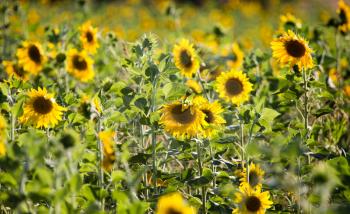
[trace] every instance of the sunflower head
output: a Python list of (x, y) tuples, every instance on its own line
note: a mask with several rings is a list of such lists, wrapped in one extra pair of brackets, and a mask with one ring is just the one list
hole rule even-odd
[(25, 81), (29, 80), (30, 74), (30, 73), (24, 70), (22, 66), (14, 62), (10, 61), (8, 61), (4, 60), (2, 63), (5, 69), (5, 70), (9, 77), (13, 77), (19, 80), (21, 80)]
[(181, 194), (176, 192), (177, 193), (171, 193), (160, 197), (157, 203), (157, 205), (156, 214), (195, 214), (196, 210), (192, 207), (188, 205), (187, 204), (184, 200)]
[(345, 85), (343, 89), (343, 91), (346, 96), (350, 98), (350, 85)]
[[(248, 183), (252, 188), (259, 186), (261, 187), (261, 183), (263, 179), (263, 177), (265, 173), (259, 166), (254, 164), (255, 163), (251, 163), (249, 166), (249, 173), (248, 175), (247, 170), (245, 167), (243, 170), (240, 174), (241, 178), (240, 177), (240, 182), (244, 183)], [(249, 175), (249, 179), (248, 177)]]
[(178, 69), (179, 69), (181, 74), (187, 77), (191, 78), (194, 73), (196, 73), (199, 68), (199, 60), (193, 46), (188, 40), (182, 39), (179, 43), (174, 46), (173, 53), (175, 64)]
[(67, 71), (80, 81), (85, 82), (89, 81), (94, 78), (93, 64), (93, 60), (89, 57), (85, 51), (78, 52), (76, 49), (72, 49), (68, 51), (67, 56), (67, 61), (66, 65)]
[(282, 30), (295, 29), (301, 29), (302, 25), (302, 24), (301, 20), (297, 18), (293, 15), (290, 13), (286, 13), (288, 14), (282, 15), (280, 17), (280, 29)]
[(99, 44), (97, 40), (97, 28), (94, 28), (91, 24), (91, 22), (85, 22), (80, 28), (80, 41), (82, 42), (84, 50), (85, 50), (90, 53), (94, 54), (99, 46)]
[(200, 96), (196, 96), (193, 100), (194, 105), (197, 105), (199, 109), (200, 109), (205, 116), (205, 120), (206, 124), (204, 124), (202, 128), (203, 130), (201, 135), (205, 138), (209, 138), (210, 139), (216, 136), (221, 128), (222, 128), (222, 125), (226, 123), (225, 119), (221, 115), (224, 110), (223, 109), (218, 101), (211, 103), (206, 99)]
[(196, 94), (201, 94), (203, 90), (202, 86), (196, 81), (192, 79), (188, 79), (190, 80), (187, 80), (186, 84), (188, 88), (192, 90), (192, 92), (194, 92)]
[(19, 118), (20, 122), (29, 125), (33, 125), (37, 128), (46, 127), (44, 128), (52, 127), (58, 124), (59, 121), (62, 120), (63, 111), (65, 111), (65, 108), (58, 105), (55, 100), (53, 94), (48, 93), (46, 89), (37, 89), (39, 90), (31, 89), (28, 93), (29, 100), (24, 104), (23, 111), (23, 115)]
[(219, 94), (219, 96), (229, 102), (230, 101), (234, 104), (239, 105), (249, 100), (249, 95), (252, 90), (252, 85), (249, 81), (248, 77), (242, 71), (238, 71), (232, 70), (229, 72), (221, 73), (219, 77), (217, 77), (215, 87), (216, 85), (216, 89)]
[(177, 101), (170, 104), (165, 105), (161, 110), (162, 111), (162, 115), (160, 119), (160, 123), (164, 126), (165, 131), (169, 132), (176, 138), (181, 139), (179, 140), (188, 139), (194, 137), (198, 135), (202, 132), (202, 126), (206, 124), (205, 120), (205, 116), (201, 110), (195, 105), (189, 104), (184, 104), (179, 101)]
[(308, 42), (304, 39), (293, 32), (289, 30), (288, 32), (283, 34), (281, 37), (274, 39), (271, 43), (271, 47), (273, 51), (273, 57), (282, 65), (288, 65), (292, 67), (297, 64), (300, 69), (305, 68), (305, 69), (312, 68), (314, 65), (311, 54), (314, 51), (308, 46)]
[(22, 43), (22, 47), (18, 48), (16, 54), (18, 58), (18, 63), (22, 66), (24, 70), (28, 72), (36, 75), (37, 74), (42, 70), (43, 66), (46, 61), (46, 57), (43, 53), (42, 47), (41, 47), (40, 43), (36, 42), (33, 42), (25, 41)]
[(102, 164), (103, 168), (107, 171), (111, 171), (113, 167), (113, 165), (116, 159), (115, 155), (115, 151), (114, 147), (115, 143), (114, 140), (116, 133), (113, 131), (103, 131), (98, 134), (100, 140), (101, 140), (103, 147), (103, 159)]
[(235, 194), (235, 197), (234, 201), (237, 205), (237, 208), (233, 210), (233, 214), (249, 214), (254, 213), (261, 214), (265, 213), (266, 209), (270, 208), (273, 203), (270, 199), (270, 195), (268, 191), (262, 192), (260, 187), (255, 188), (251, 188), (249, 184), (245, 183), (239, 187), (240, 191)]
[(339, 16), (340, 20), (340, 22), (338, 28), (342, 33), (347, 33), (350, 29), (350, 9), (349, 5), (348, 5), (343, 1), (345, 0), (339, 0), (338, 4), (338, 8), (337, 12)]
[(224, 51), (224, 53), (226, 61), (227, 66), (231, 69), (238, 69), (242, 66), (244, 57), (244, 55), (243, 51), (242, 51), (237, 43), (233, 43), (231, 47), (230, 51)]

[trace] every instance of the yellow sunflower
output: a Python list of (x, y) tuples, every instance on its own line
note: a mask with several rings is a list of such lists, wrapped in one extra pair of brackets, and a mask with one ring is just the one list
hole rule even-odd
[(32, 125), (38, 128), (43, 127), (47, 128), (49, 127), (53, 127), (58, 124), (58, 122), (62, 120), (63, 111), (66, 111), (66, 108), (60, 106), (55, 102), (54, 95), (50, 93), (48, 93), (46, 89), (39, 88), (38, 90), (32, 89), (27, 93), (29, 100), (24, 104), (23, 111), (23, 115), (19, 118), (20, 122), (28, 125)]
[(262, 192), (260, 187), (258, 187), (254, 189), (249, 186), (249, 184), (245, 183), (239, 187), (240, 192), (236, 192), (234, 202), (236, 203), (238, 207), (237, 208), (233, 210), (232, 214), (264, 214), (266, 211), (266, 209), (270, 208), (273, 203), (270, 199), (270, 195), (268, 191)]
[(93, 79), (94, 75), (95, 75), (93, 69), (93, 60), (89, 57), (85, 51), (78, 52), (76, 49), (70, 49), (67, 54), (67, 58), (66, 67), (67, 71), (71, 74), (76, 78), (83, 82), (86, 82), (92, 79)]
[(181, 139), (179, 140), (188, 139), (194, 137), (198, 135), (202, 132), (202, 126), (206, 124), (205, 119), (205, 115), (198, 107), (194, 105), (184, 104), (179, 101), (174, 102), (166, 105), (161, 109), (162, 115), (160, 119), (160, 123), (164, 126), (165, 131), (170, 133), (176, 138)]
[(33, 42), (26, 41), (22, 42), (22, 47), (18, 48), (17, 51), (16, 56), (17, 54), (19, 64), (22, 66), (24, 70), (31, 73), (36, 75), (37, 74), (42, 70), (43, 66), (46, 61), (46, 57), (43, 53), (43, 51), (41, 45), (37, 42)]
[(313, 60), (311, 54), (314, 51), (308, 46), (308, 42), (304, 39), (293, 32), (289, 30), (288, 33), (284, 33), (281, 37), (274, 39), (271, 43), (271, 47), (273, 51), (273, 57), (277, 59), (278, 62), (282, 65), (290, 65), (291, 67), (297, 64), (299, 68), (312, 68), (314, 65)]
[(173, 54), (176, 67), (179, 69), (181, 74), (189, 78), (191, 78), (194, 73), (196, 73), (199, 68), (199, 60), (195, 51), (192, 44), (187, 40), (186, 39), (182, 39), (179, 44), (174, 45)]
[(238, 71), (232, 70), (229, 72), (225, 72), (221, 73), (219, 77), (217, 77), (216, 82), (216, 89), (219, 94), (219, 97), (224, 99), (229, 102), (230, 101), (234, 104), (239, 105), (249, 100), (249, 95), (252, 90), (252, 85), (249, 81), (248, 77), (242, 71)]
[(345, 85), (347, 86), (344, 86), (343, 90), (344, 94), (348, 97), (350, 97), (350, 85)]
[(5, 142), (6, 144), (7, 134), (7, 124), (5, 119), (0, 113), (0, 157), (5, 155), (6, 153), (6, 146)]
[(187, 80), (186, 84), (193, 92), (197, 94), (201, 94), (203, 90), (202, 86), (196, 81), (192, 79), (188, 79), (190, 80)]
[(102, 164), (103, 168), (107, 171), (111, 171), (113, 167), (113, 165), (116, 159), (115, 155), (114, 144), (114, 138), (116, 134), (114, 131), (103, 131), (99, 133), (99, 137), (103, 145), (103, 159)]
[(238, 69), (242, 66), (244, 57), (244, 54), (237, 43), (233, 43), (231, 48), (231, 52), (225, 54), (227, 60), (226, 63), (229, 67), (231, 69)]
[(265, 173), (259, 166), (254, 164), (255, 163), (251, 163), (249, 166), (249, 180), (248, 182), (247, 174), (247, 170), (245, 167), (243, 170), (240, 174), (241, 178), (240, 177), (240, 181), (243, 185), (243, 183), (247, 183), (253, 188), (257, 187), (257, 186), (261, 187), (262, 185), (261, 183), (263, 179), (263, 177)]
[(192, 207), (187, 204), (183, 198), (181, 194), (176, 192), (177, 193), (171, 193), (160, 197), (157, 204), (156, 214), (195, 214), (196, 212), (195, 208)]
[(5, 70), (9, 77), (13, 77), (19, 80), (21, 80), (25, 81), (29, 80), (30, 74), (30, 73), (24, 70), (22, 66), (18, 65), (18, 64), (11, 61), (6, 61), (5, 59), (2, 63), (5, 69)]
[(349, 31), (350, 29), (350, 9), (349, 5), (346, 4), (343, 0), (339, 0), (338, 4), (338, 8), (337, 13), (338, 13), (341, 20), (340, 24), (338, 28), (341, 32), (345, 33)]
[(80, 41), (82, 42), (84, 50), (85, 50), (90, 53), (94, 54), (99, 46), (99, 44), (97, 40), (97, 28), (94, 28), (91, 24), (91, 22), (85, 22), (80, 28)]
[(289, 26), (299, 29), (302, 27), (302, 22), (301, 20), (297, 18), (293, 15), (289, 13), (280, 16), (280, 30), (285, 30), (285, 28)]
[(203, 112), (205, 116), (205, 120), (207, 124), (203, 126), (203, 130), (202, 134), (204, 138), (209, 138), (209, 139), (216, 136), (222, 125), (226, 123), (225, 119), (221, 116), (222, 112), (224, 111), (222, 107), (218, 101), (211, 103), (206, 99), (200, 96), (200, 97), (195, 98), (193, 99), (193, 103), (198, 106), (199, 109)]

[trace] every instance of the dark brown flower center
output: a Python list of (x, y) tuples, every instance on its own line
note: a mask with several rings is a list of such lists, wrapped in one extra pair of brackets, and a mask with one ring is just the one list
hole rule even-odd
[(256, 171), (250, 171), (249, 174), (249, 182), (250, 186), (254, 187), (260, 183), (260, 179)]
[(173, 107), (173, 109), (171, 111), (172, 116), (175, 121), (182, 124), (188, 124), (194, 121), (195, 119), (195, 114), (192, 113), (189, 107), (184, 110), (182, 110), (182, 107), (184, 107), (180, 104)]
[(89, 31), (87, 31), (85, 35), (87, 40), (89, 43), (93, 41), (94, 38), (92, 33)]
[(74, 57), (73, 55), (73, 64), (75, 68), (82, 71), (82, 70), (86, 70), (87, 68), (87, 63), (85, 59), (79, 55), (75, 55)]
[(342, 9), (341, 8), (339, 15), (341, 21), (340, 24), (343, 25), (347, 23), (347, 19), (346, 12)]
[(255, 196), (249, 196), (246, 200), (245, 206), (246, 205), (248, 211), (253, 212), (255, 212), (259, 210), (261, 206), (261, 202), (259, 198)]
[(51, 100), (44, 97), (38, 97), (34, 100), (33, 105), (33, 107), (35, 112), (41, 114), (46, 114), (50, 113), (53, 108), (53, 105)]
[(191, 56), (188, 52), (187, 50), (182, 50), (180, 53), (180, 59), (181, 63), (184, 67), (189, 68), (192, 66), (192, 61)]
[(230, 78), (232, 79), (228, 79), (225, 85), (226, 90), (227, 92), (230, 96), (234, 96), (240, 94), (243, 90), (243, 86), (240, 80), (235, 78)]
[(33, 45), (31, 45), (28, 49), (28, 55), (31, 60), (37, 64), (40, 64), (41, 62), (41, 55), (39, 50), (37, 46)]
[(174, 208), (171, 207), (167, 209), (166, 214), (182, 214), (182, 212), (174, 209)]
[(286, 42), (285, 47), (288, 54), (293, 57), (298, 58), (299, 58), (305, 55), (306, 49), (304, 45), (300, 42), (296, 40), (293, 40)]
[(209, 110), (202, 110), (202, 111), (205, 115), (205, 121), (210, 124), (211, 123), (215, 122), (214, 121), (214, 117), (213, 113)]

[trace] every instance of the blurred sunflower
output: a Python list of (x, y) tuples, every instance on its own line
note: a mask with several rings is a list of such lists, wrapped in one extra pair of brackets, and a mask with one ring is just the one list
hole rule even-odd
[(194, 49), (192, 44), (187, 40), (186, 39), (182, 39), (179, 44), (174, 45), (173, 54), (176, 67), (179, 69), (181, 74), (189, 78), (191, 78), (194, 73), (196, 73), (199, 68), (199, 60)]
[(28, 92), (29, 100), (25, 104), (23, 108), (23, 115), (19, 118), (20, 122), (29, 125), (34, 125), (36, 128), (45, 127), (45, 128), (52, 127), (58, 124), (58, 122), (62, 120), (63, 111), (66, 111), (66, 108), (60, 106), (55, 102), (54, 95), (50, 93), (49, 94), (45, 88), (38, 88), (38, 90), (32, 89)]
[(350, 29), (350, 9), (349, 5), (346, 4), (343, 0), (339, 0), (338, 4), (338, 8), (337, 12), (340, 18), (340, 26), (339, 24), (338, 28), (342, 33), (345, 33), (349, 31)]
[(114, 144), (114, 138), (116, 134), (114, 131), (103, 131), (98, 134), (101, 141), (103, 145), (103, 159), (102, 164), (103, 168), (107, 171), (111, 171), (113, 167), (113, 165), (116, 159), (115, 155)]
[(243, 183), (247, 183), (253, 188), (257, 187), (257, 186), (261, 187), (262, 186), (261, 183), (263, 179), (263, 177), (265, 173), (259, 166), (254, 164), (255, 163), (251, 163), (249, 166), (249, 180), (248, 182), (247, 174), (247, 170), (245, 167), (243, 170), (240, 174), (241, 178), (240, 177), (240, 181), (243, 185)]
[(289, 30), (288, 32), (283, 34), (281, 37), (274, 39), (271, 43), (271, 47), (273, 51), (273, 57), (279, 61), (281, 65), (290, 65), (291, 67), (297, 64), (299, 68), (311, 68), (314, 66), (311, 54), (314, 51), (308, 46), (308, 42), (304, 39), (293, 32)]
[(332, 88), (337, 88), (337, 86), (339, 82), (340, 75), (338, 73), (336, 68), (331, 68), (328, 73), (328, 77), (327, 79), (328, 85)]
[(94, 28), (91, 24), (91, 22), (85, 22), (80, 28), (80, 41), (82, 42), (84, 50), (85, 50), (90, 53), (94, 54), (99, 46), (99, 44), (97, 40), (97, 28)]
[(300, 29), (302, 27), (302, 23), (300, 19), (296, 18), (295, 16), (290, 13), (286, 13), (288, 14), (282, 15), (280, 17), (280, 30), (283, 31), (287, 29), (293, 28)]
[(71, 74), (76, 78), (83, 82), (86, 82), (90, 80), (94, 77), (93, 64), (93, 60), (89, 57), (85, 51), (78, 52), (78, 50), (74, 49), (70, 49), (67, 54), (67, 60), (66, 67), (67, 71)]
[(347, 86), (344, 86), (343, 90), (345, 95), (348, 97), (350, 97), (350, 85), (345, 85)]
[(232, 52), (231, 52), (226, 55), (226, 59), (227, 59), (226, 63), (229, 67), (231, 69), (238, 69), (242, 66), (244, 57), (244, 54), (237, 43), (233, 43), (231, 48)]
[(157, 204), (156, 214), (195, 214), (196, 210), (192, 207), (186, 204), (181, 194), (176, 192), (177, 193), (171, 193), (160, 197)]
[(46, 56), (44, 56), (41, 45), (37, 42), (33, 42), (25, 41), (23, 42), (22, 43), (22, 47), (18, 48), (17, 51), (16, 56), (17, 54), (19, 64), (22, 66), (24, 70), (31, 73), (36, 75), (37, 74), (42, 70), (43, 66), (46, 61)]
[(5, 119), (0, 113), (0, 157), (5, 155), (6, 153), (6, 146), (5, 142), (6, 144), (7, 132), (7, 124)]
[(203, 90), (202, 86), (196, 81), (192, 79), (188, 79), (190, 80), (187, 80), (186, 84), (188, 88), (190, 88), (193, 92), (197, 94), (201, 94)]
[(2, 63), (5, 69), (5, 70), (9, 77), (13, 77), (19, 80), (21, 80), (25, 81), (29, 80), (30, 73), (24, 70), (22, 66), (18, 65), (18, 64), (11, 61), (7, 61), (5, 59)]
[(202, 131), (202, 126), (206, 124), (205, 120), (205, 116), (203, 112), (198, 108), (194, 105), (186, 105), (178, 101), (166, 105), (161, 109), (162, 115), (160, 119), (160, 123), (164, 126), (165, 131), (171, 133), (174, 137), (182, 140), (184, 139), (188, 139), (195, 136), (199, 135)]
[(237, 208), (233, 210), (232, 214), (264, 214), (266, 211), (266, 209), (270, 208), (273, 203), (270, 199), (270, 195), (268, 191), (262, 192), (261, 191), (261, 187), (258, 187), (254, 189), (249, 186), (249, 184), (245, 183), (239, 187), (240, 192), (236, 193), (234, 201), (238, 206)]
[(249, 95), (252, 90), (252, 85), (249, 81), (248, 77), (242, 71), (238, 71), (232, 70), (229, 72), (221, 73), (219, 77), (217, 77), (216, 82), (216, 90), (219, 94), (219, 97), (224, 99), (229, 102), (230, 101), (234, 104), (239, 105), (249, 100)]

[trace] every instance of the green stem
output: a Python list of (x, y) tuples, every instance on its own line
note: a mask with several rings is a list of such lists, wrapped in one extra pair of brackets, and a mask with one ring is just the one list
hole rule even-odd
[[(103, 167), (102, 169), (103, 161), (103, 146), (102, 142), (98, 136), (98, 145), (99, 154), (98, 152), (99, 160), (99, 186), (102, 190), (103, 188), (104, 180)], [(99, 118), (98, 121), (98, 134), (100, 133), (102, 129), (101, 118)], [(103, 198), (101, 198), (101, 207), (102, 211), (104, 211), (105, 199)]]
[[(201, 157), (202, 155), (200, 145), (201, 142), (197, 139), (196, 141), (197, 147), (197, 158), (198, 162), (199, 176), (201, 177), (203, 174), (203, 165)], [(202, 204), (203, 214), (205, 214), (207, 213), (206, 206), (206, 187), (204, 186), (203, 185), (201, 189), (202, 199)]]
[(242, 121), (240, 121), (240, 137), (241, 143), (240, 141), (241, 145), (241, 165), (243, 170), (244, 166), (244, 161), (245, 157), (244, 152), (245, 154), (244, 147), (245, 147), (244, 142), (244, 125)]
[(303, 85), (305, 93), (304, 98), (304, 126), (306, 133), (305, 135), (307, 138), (308, 134), (308, 125), (309, 127), (308, 122), (308, 91), (307, 82), (308, 84), (307, 79), (306, 70), (304, 69), (302, 70), (303, 76)]

